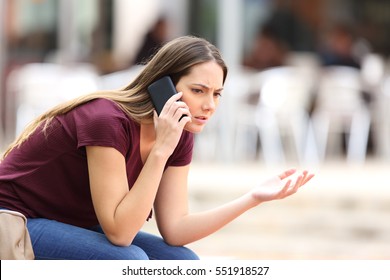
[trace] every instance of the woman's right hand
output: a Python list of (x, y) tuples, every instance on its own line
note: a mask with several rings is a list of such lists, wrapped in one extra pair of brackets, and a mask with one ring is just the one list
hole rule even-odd
[(184, 128), (187, 123), (191, 121), (191, 114), (188, 107), (185, 102), (179, 101), (182, 96), (182, 92), (179, 92), (171, 97), (166, 103), (163, 108), (159, 116), (157, 114), (154, 110), (154, 123), (156, 134), (156, 140), (155, 144), (153, 148), (157, 149), (167, 155), (168, 157), (172, 154), (178, 143), (182, 134)]

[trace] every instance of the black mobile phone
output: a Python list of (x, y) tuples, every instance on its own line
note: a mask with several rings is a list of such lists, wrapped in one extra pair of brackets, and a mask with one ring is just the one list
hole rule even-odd
[(165, 76), (154, 82), (150, 85), (148, 87), (148, 91), (150, 95), (153, 104), (155, 108), (158, 115), (160, 115), (161, 112), (165, 104), (170, 97), (177, 93), (177, 92), (173, 83), (170, 77), (169, 76)]

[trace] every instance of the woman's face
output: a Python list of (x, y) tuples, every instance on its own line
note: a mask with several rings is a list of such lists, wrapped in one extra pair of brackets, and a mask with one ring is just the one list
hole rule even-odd
[(181, 100), (187, 104), (192, 116), (192, 121), (187, 123), (184, 129), (193, 133), (197, 133), (201, 132), (208, 121), (214, 113), (219, 103), (219, 100), (221, 96), (223, 87), (223, 69), (214, 61), (210, 61), (193, 66), (189, 74), (180, 78), (176, 86), (176, 90), (183, 93)]

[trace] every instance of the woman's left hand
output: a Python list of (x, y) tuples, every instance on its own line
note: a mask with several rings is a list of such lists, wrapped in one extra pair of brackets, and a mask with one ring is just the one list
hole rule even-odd
[(251, 194), (254, 199), (258, 202), (262, 202), (285, 198), (297, 192), (299, 188), (305, 184), (313, 178), (314, 174), (310, 174), (306, 170), (294, 180), (289, 177), (296, 173), (296, 169), (289, 169), (279, 175), (272, 178), (262, 183), (258, 186), (251, 190)]

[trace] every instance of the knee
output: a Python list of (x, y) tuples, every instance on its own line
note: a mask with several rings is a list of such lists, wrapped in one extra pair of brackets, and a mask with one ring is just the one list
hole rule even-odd
[(173, 248), (175, 249), (171, 250), (171, 254), (166, 256), (168, 260), (199, 260), (199, 256), (193, 251), (190, 249), (186, 247), (175, 247)]
[(140, 248), (136, 246), (132, 245), (127, 247), (113, 246), (108, 250), (105, 250), (102, 257), (100, 258), (107, 260), (149, 260), (149, 258), (145, 252)]
[(199, 260), (199, 256), (193, 251), (190, 249), (186, 247), (182, 247), (183, 252), (183, 256), (182, 260)]
[(172, 246), (168, 244), (160, 237), (147, 233), (143, 232), (139, 232), (133, 242), (133, 244), (144, 250), (149, 257), (149, 259), (156, 260), (200, 260), (197, 254), (188, 248), (183, 246)]

